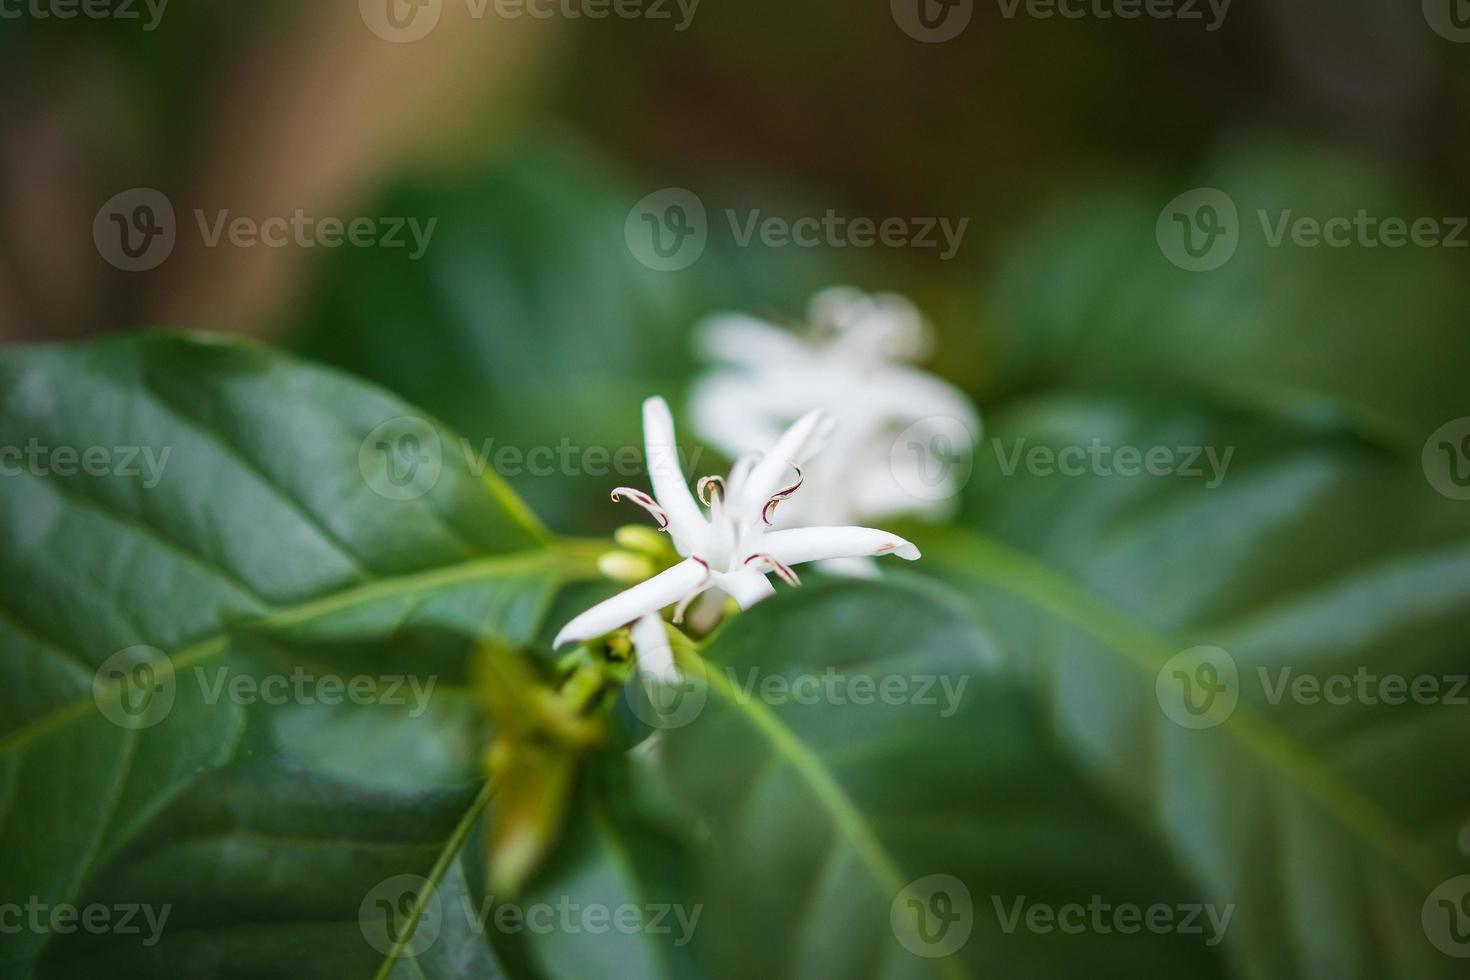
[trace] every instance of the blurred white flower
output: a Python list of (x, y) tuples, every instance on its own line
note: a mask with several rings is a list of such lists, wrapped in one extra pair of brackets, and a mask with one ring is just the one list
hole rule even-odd
[[(823, 410), (834, 419), (834, 434), (829, 445), (811, 465), (812, 490), (782, 510), (783, 524), (844, 524), (908, 515), (940, 520), (951, 513), (968, 472), (972, 447), (980, 435), (980, 418), (966, 396), (953, 386), (911, 364), (928, 353), (931, 338), (926, 322), (911, 301), (895, 294), (869, 294), (839, 285), (816, 294), (808, 304), (809, 330), (803, 335), (742, 314), (720, 314), (705, 321), (696, 332), (697, 351), (714, 365), (696, 385), (692, 398), (692, 419), (699, 436), (734, 459), (770, 444), (785, 427), (812, 410)], [(855, 559), (824, 564), (830, 571), (858, 575), (875, 574), (871, 561)]]
[(774, 515), (804, 485), (801, 464), (830, 436), (830, 422), (819, 412), (809, 412), (787, 429), (764, 455), (742, 455), (725, 480), (710, 476), (699, 480), (697, 502), (680, 469), (671, 414), (663, 398), (649, 398), (643, 405), (646, 458), (653, 494), (623, 486), (611, 492), (615, 501), (626, 497), (653, 515), (683, 560), (573, 618), (557, 635), (553, 646), (589, 639), (637, 621), (632, 634), (642, 674), (671, 682), (678, 677), (658, 611), (675, 603), (674, 621), (679, 623), (692, 600), (703, 595), (730, 596), (744, 609), (775, 593), (766, 575), (773, 572), (792, 585), (800, 584), (791, 566), (812, 561), (893, 553), (910, 561), (920, 557), (915, 545), (889, 532), (863, 527), (796, 527), (771, 531)]

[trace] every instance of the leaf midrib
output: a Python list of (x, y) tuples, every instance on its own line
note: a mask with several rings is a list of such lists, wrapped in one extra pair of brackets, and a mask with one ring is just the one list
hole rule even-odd
[[(318, 620), (358, 605), (484, 579), (491, 579), (523, 571), (550, 571), (561, 567), (569, 577), (593, 573), (595, 566), (589, 562), (580, 543), (564, 542), (544, 548), (481, 558), (388, 579), (380, 579), (294, 605), (230, 623), (169, 655), (175, 673), (220, 654), (228, 647), (231, 633), (240, 629), (280, 629)], [(59, 705), (49, 713), (0, 737), (0, 753), (11, 751), (54, 732), (90, 714), (95, 700), (89, 695)], [(122, 690), (116, 684), (104, 696), (114, 697)]]
[[(1150, 678), (1176, 650), (1176, 645), (1043, 559), (1014, 549), (983, 534), (954, 532), (960, 543), (930, 542), (936, 552), (963, 553), (962, 572), (1025, 601), (1061, 621), (1082, 630)], [(1379, 805), (1344, 780), (1307, 747), (1295, 741), (1246, 703), (1239, 703), (1222, 731), (1241, 745), (1246, 753), (1300, 788), (1339, 823), (1380, 852), (1428, 892), (1444, 878), (1427, 852), (1412, 840)]]
[[(829, 814), (839, 835), (848, 839), (864, 865), (883, 891), (890, 897), (898, 895), (908, 885), (903, 874), (866, 819), (822, 760), (809, 750), (766, 706), (755, 699), (742, 700), (721, 672), (712, 668), (692, 645), (675, 643), (676, 657), (681, 660), (734, 710), (743, 715), (805, 782)], [(928, 960), (940, 974), (954, 978), (968, 978), (968, 973), (950, 956)]]

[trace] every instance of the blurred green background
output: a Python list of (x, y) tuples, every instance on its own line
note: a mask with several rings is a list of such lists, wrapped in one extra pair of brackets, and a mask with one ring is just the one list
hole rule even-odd
[[(933, 320), (940, 339), (928, 367), (967, 390), (984, 412), (988, 436), (1040, 445), (1228, 446), (1239, 452), (1220, 491), (1181, 481), (1006, 474), (983, 445), (956, 527), (922, 530), (926, 573), (947, 580), (994, 625), (1005, 661), (1029, 683), (1026, 717), (984, 731), (1027, 743), (1003, 769), (1046, 784), (1038, 810), (1087, 809), (1088, 828), (1047, 823), (1063, 846), (1033, 844), (1077, 880), (1030, 853), (1014, 862), (1049, 885), (1140, 879), (1149, 898), (1181, 892), (1242, 906), (1225, 951), (1173, 936), (1141, 962), (1194, 964), (1199, 976), (1447, 976), (1458, 964), (1423, 946), (1418, 904), (1437, 882), (1465, 872), (1470, 734), (1465, 707), (1254, 703), (1221, 741), (1190, 740), (1153, 702), (1158, 665), (1193, 642), (1226, 646), (1247, 674), (1258, 666), (1464, 674), (1470, 625), (1470, 507), (1426, 480), (1420, 454), (1442, 426), (1470, 415), (1470, 233), (1456, 245), (1271, 246), (1257, 216), (1435, 218), (1446, 233), (1470, 210), (1470, 51), (1445, 4), (1236, 0), (1213, 31), (1204, 20), (1036, 17), (1006, 2), (978, 2), (956, 37), (927, 44), (904, 30), (902, 4), (702, 0), (683, 31), (675, 4), (668, 19), (510, 17), (445, 0), (425, 37), (401, 43), (373, 31), (383, 5), (195, 2), (168, 6), (157, 23), (19, 16), (0, 21), (0, 70), (8, 97), (0, 131), (0, 335), (6, 341), (69, 340), (152, 325), (247, 334), (364, 376), (434, 413), (474, 446), (638, 446), (640, 399), (661, 392), (678, 408), (697, 368), (688, 335), (702, 316), (732, 308), (793, 321), (810, 292), (835, 282), (910, 294)], [(428, 249), (206, 246), (193, 214), (269, 217), (434, 220)], [(822, 215), (966, 221), (959, 249), (741, 245), (725, 217)], [(142, 186), (162, 191), (176, 212), (177, 245), (157, 267), (131, 273), (112, 266), (93, 227), (114, 196)], [(649, 268), (625, 232), (642, 202), (668, 187), (691, 190), (707, 211), (708, 247), (676, 272)], [(1208, 186), (1238, 208), (1238, 248), (1218, 268), (1192, 272), (1173, 262), (1158, 225), (1176, 197)], [(510, 483), (558, 533), (604, 532), (631, 513), (607, 506), (607, 475), (513, 473)], [(1079, 947), (1044, 944), (1014, 975), (1061, 975)], [(1004, 813), (1020, 837), (1035, 815)]]
[[(1453, 412), (1461, 377), (1440, 365), (1470, 363), (1463, 323), (1465, 251), (1446, 248), (1265, 249), (1253, 216), (1258, 207), (1309, 214), (1455, 215), (1470, 211), (1465, 184), (1470, 59), (1413, 4), (1290, 2), (1229, 4), (1220, 21), (1202, 4), (1199, 19), (1030, 17), (1027, 6), (980, 2), (957, 37), (935, 44), (913, 39), (888, 4), (701, 3), (687, 16), (669, 3), (667, 19), (504, 16), (497, 4), (430, 3), (439, 19), (422, 39), (394, 44), (370, 30), (374, 3), (358, 5), (193, 3), (126, 20), (9, 18), (0, 41), (10, 108), (0, 126), (4, 250), (0, 268), (0, 330), (7, 340), (73, 337), (149, 325), (244, 332), (296, 347), (385, 383), (437, 412), (472, 439), (528, 446), (575, 431), (585, 442), (636, 443), (634, 398), (655, 389), (676, 397), (693, 365), (685, 336), (698, 317), (727, 306), (792, 318), (811, 289), (837, 280), (910, 293), (943, 335), (936, 367), (986, 403), (1058, 380), (1138, 380), (1351, 417), (1365, 438), (1412, 448)], [(205, 246), (194, 212), (263, 219), (300, 210), (311, 217), (415, 217), (438, 222), (421, 261), (401, 249)], [(830, 209), (846, 217), (966, 220), (957, 254), (922, 248), (740, 247), (724, 215), (820, 216)], [(1188, 273), (1167, 262), (1152, 235), (1156, 216), (1173, 197), (1198, 186), (1222, 187), (1239, 204), (1245, 240), (1238, 255), (1215, 273)], [(636, 262), (623, 239), (623, 221), (639, 199), (668, 186), (692, 189), (709, 211), (710, 247), (691, 268), (659, 273)], [(157, 269), (119, 272), (100, 257), (92, 220), (112, 196), (137, 186), (161, 189), (177, 211), (178, 245)], [(560, 486), (517, 484), (562, 527), (595, 523)]]

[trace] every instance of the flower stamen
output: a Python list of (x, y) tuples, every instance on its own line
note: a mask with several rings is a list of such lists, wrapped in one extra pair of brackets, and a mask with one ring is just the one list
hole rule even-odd
[(699, 479), (696, 490), (699, 498), (708, 509), (714, 507), (712, 497), (717, 494), (722, 502), (726, 496), (726, 488), (725, 481), (720, 476), (706, 476)]
[(792, 568), (767, 553), (759, 553), (748, 556), (744, 563), (747, 567), (757, 560), (769, 565), (771, 570), (786, 583), (792, 586), (800, 586), (801, 582), (799, 578)]
[(664, 510), (651, 495), (635, 488), (627, 487), (618, 487), (611, 491), (610, 497), (613, 502), (620, 502), (624, 494), (633, 502), (649, 513), (658, 523), (658, 531), (667, 531), (669, 524), (669, 518)]
[(792, 462), (788, 464), (796, 471), (796, 481), (792, 484), (775, 492), (765, 503), (762, 513), (762, 520), (768, 526), (773, 526), (773, 517), (776, 507), (783, 501), (794, 495), (804, 485), (804, 475), (800, 467)]

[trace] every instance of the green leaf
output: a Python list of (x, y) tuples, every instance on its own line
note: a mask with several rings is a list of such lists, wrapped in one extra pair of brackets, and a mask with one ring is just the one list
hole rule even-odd
[[(754, 245), (738, 249), (725, 228), (712, 232), (709, 253), (686, 271), (654, 271), (636, 260), (625, 239), (625, 222), (638, 201), (656, 189), (623, 182), (590, 150), (564, 140), (536, 140), (487, 173), (458, 183), (405, 183), (386, 192), (376, 212), (438, 220), (429, 250), (414, 262), (392, 249), (348, 249), (331, 256), (302, 322), (299, 349), (391, 388), (441, 416), (462, 435), (468, 455), (503, 476), (556, 528), (612, 530), (621, 515), (606, 506), (610, 487), (639, 481), (643, 470), (639, 404), (652, 393), (677, 401), (695, 366), (688, 336), (699, 318), (723, 308), (790, 310), (826, 278), (809, 273), (812, 258)], [(710, 225), (722, 224), (723, 195), (705, 200)], [(701, 473), (691, 438), (687, 469)]]
[(499, 977), (500, 969), (476, 927), (460, 854), (490, 791), (444, 790), (409, 795), (377, 793), (333, 783), (305, 773), (241, 766), (206, 774), (177, 799), (91, 883), (78, 904), (110, 908), (140, 906), (139, 934), (79, 932), (52, 946), (42, 964), (41, 976), (194, 977), (244, 978), (271, 975), (289, 961), (293, 976), (317, 978), (409, 976), (424, 978)]
[[(1444, 365), (1470, 363), (1470, 334), (1463, 329), (1463, 311), (1470, 299), (1457, 248), (1388, 247), (1374, 239), (1341, 247), (1294, 245), (1289, 230), (1278, 246), (1271, 242), (1283, 220), (1371, 217), (1406, 220), (1452, 213), (1403, 189), (1391, 176), (1334, 154), (1264, 141), (1234, 141), (1210, 158), (1198, 173), (1175, 179), (1074, 193), (1059, 201), (1023, 238), (997, 276), (987, 315), (993, 347), (982, 358), (1002, 373), (1002, 387), (1120, 383), (1195, 388), (1247, 405), (1312, 417), (1331, 416), (1374, 439), (1417, 453), (1436, 427), (1465, 413), (1462, 379)], [(1238, 213), (1238, 248), (1224, 264), (1207, 271), (1187, 271), (1170, 263), (1155, 233), (1160, 213), (1177, 195), (1197, 187), (1218, 188), (1230, 197)]]
[[(573, 802), (571, 822), (550, 862), (522, 895), (510, 898), (526, 917), (539, 907), (542, 920), (554, 909), (558, 928), (519, 929), (510, 936), (520, 939), (537, 975), (553, 980), (576, 980), (593, 975), (675, 980), (697, 975), (702, 903), (689, 889), (685, 873), (685, 857), (676, 838), (630, 805), (625, 761), (608, 753), (588, 770), (580, 793)], [(506, 936), (502, 930), (494, 930), (491, 937)]]
[[(711, 975), (866, 977), (1058, 976), (1084, 961), (1096, 976), (1217, 975), (1220, 968), (1200, 936), (1042, 933), (1006, 923), (1016, 906), (1086, 904), (1096, 895), (1114, 903), (1189, 903), (1190, 895), (1145, 842), (1099, 802), (1048, 743), (1022, 689), (999, 672), (990, 635), (946, 593), (918, 582), (903, 584), (821, 584), (770, 600), (732, 621), (685, 670), (706, 676), (703, 708), (689, 724), (663, 732), (656, 752), (666, 791), (691, 814), (696, 893), (709, 903), (700, 922)], [(960, 916), (924, 942), (916, 907)], [(936, 906), (936, 874), (947, 906)]]
[[(478, 635), (518, 644), (533, 637), (560, 581), (591, 573), (585, 549), (552, 542), (505, 486), (449, 450), (451, 434), (409, 406), (369, 386), (251, 345), (151, 334), (72, 347), (9, 350), (0, 356), (0, 450), (7, 464), (0, 513), (0, 639), (6, 649), (0, 695), (0, 850), (7, 855), (0, 888), (4, 900), (72, 903), (111, 854), (205, 771), (254, 752), (360, 775), (366, 759), (388, 770), (383, 783), (404, 786), (413, 757), (392, 761), (406, 734), (400, 726), (380, 733), (337, 712), (246, 710), (245, 702), (214, 687), (218, 666), (232, 676), (260, 673), (265, 641), (273, 645), (277, 674), (300, 666), (319, 675), (393, 663), (422, 677), (461, 668), (464, 651)], [(53, 934), (29, 929), (6, 940), (2, 957), (6, 975), (25, 975)], [(438, 711), (426, 726), (461, 725), (460, 745), (468, 750), (467, 715)], [(390, 642), (431, 657), (412, 666), (382, 658)], [(463, 759), (447, 759), (437, 778), (463, 780)]]
[[(1470, 806), (1470, 785), (1455, 777), (1470, 761), (1465, 708), (1450, 702), (1391, 704), (1375, 694), (1334, 703), (1282, 689), (1283, 678), (1439, 677), (1443, 696), (1470, 671), (1470, 512), (1435, 492), (1415, 466), (1352, 441), (1256, 416), (1128, 396), (1095, 394), (1034, 399), (990, 417), (990, 438), (978, 454), (970, 503), (974, 532), (935, 531), (924, 538), (927, 566), (957, 583), (996, 624), (1008, 660), (1030, 681), (1064, 745), (1170, 852), (1212, 902), (1237, 905), (1227, 944), (1236, 974), (1252, 977), (1422, 978), (1451, 975), (1457, 962), (1432, 947), (1420, 914), (1432, 890), (1470, 865), (1456, 844)], [(1093, 446), (1165, 449), (1173, 469), (1164, 475), (1119, 475), (1115, 455), (1085, 462)], [(1224, 651), (1207, 675), (1193, 656), (1170, 660), (1200, 645)], [(1199, 446), (1231, 460), (1217, 481)], [(1222, 700), (1185, 690), (1184, 681), (1210, 683)], [(1067, 446), (1070, 476), (1055, 468)]]

